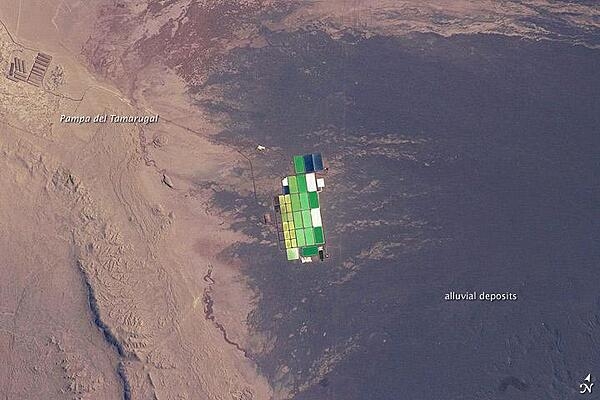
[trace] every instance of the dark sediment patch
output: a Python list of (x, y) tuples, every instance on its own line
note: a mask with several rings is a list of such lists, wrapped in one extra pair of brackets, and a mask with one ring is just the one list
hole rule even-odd
[(501, 393), (505, 393), (509, 387), (513, 387), (521, 392), (526, 391), (529, 389), (529, 385), (516, 377), (511, 376), (505, 378), (501, 380), (499, 387), (499, 390)]
[[(187, 4), (176, 4), (172, 2), (152, 1), (144, 7), (120, 7), (118, 3), (100, 6), (94, 31), (83, 46), (82, 52), (93, 70), (119, 83), (121, 87), (132, 90), (140, 70), (149, 65), (158, 63), (173, 69), (189, 83), (200, 83), (210, 71), (223, 59), (227, 45), (232, 41), (250, 42), (258, 36), (260, 23), (264, 19), (276, 19), (286, 15), (300, 5), (288, 2), (237, 1), (237, 0), (218, 2), (191, 2)], [(139, 31), (144, 27), (147, 34), (139, 35)], [(173, 18), (163, 18), (167, 13), (172, 13)], [(114, 46), (115, 42), (123, 45)]]

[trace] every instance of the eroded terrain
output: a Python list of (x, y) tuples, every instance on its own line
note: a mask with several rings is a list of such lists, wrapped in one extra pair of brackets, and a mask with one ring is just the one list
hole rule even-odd
[[(156, 398), (257, 399), (270, 397), (270, 388), (244, 353), (244, 310), (247, 306), (244, 286), (216, 257), (219, 250), (241, 238), (228, 231), (228, 223), (210, 208), (210, 192), (201, 183), (216, 180), (243, 160), (233, 150), (211, 144), (201, 137), (175, 125), (142, 126), (130, 124), (60, 124), (60, 114), (141, 113), (114, 88), (97, 82), (66, 53), (54, 53), (60, 77), (51, 88), (3, 79), (0, 112), (2, 119), (0, 144), (3, 173), (2, 211), (2, 280), (0, 293), (2, 348), (2, 390), (4, 398), (34, 398), (43, 392), (45, 398)], [(214, 316), (209, 281), (202, 278), (214, 267), (213, 280), (230, 286), (230, 301), (241, 311), (225, 317), (230, 332)], [(2, 67), (3, 71), (16, 53), (29, 63), (38, 48), (26, 48), (3, 29), (0, 33)], [(150, 147), (161, 154), (149, 155)]]

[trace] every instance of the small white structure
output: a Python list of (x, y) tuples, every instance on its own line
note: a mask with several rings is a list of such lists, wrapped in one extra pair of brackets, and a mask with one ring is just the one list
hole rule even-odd
[(317, 186), (317, 187), (319, 191), (325, 187), (325, 182), (324, 178), (319, 178), (316, 180)]
[(266, 147), (262, 145), (258, 144), (260, 145), (257, 145), (256, 150), (258, 151), (262, 151), (266, 150)]

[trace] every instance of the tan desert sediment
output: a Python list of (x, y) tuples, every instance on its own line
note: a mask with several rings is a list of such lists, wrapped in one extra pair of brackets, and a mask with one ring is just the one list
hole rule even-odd
[[(229, 229), (230, 218), (211, 208), (211, 191), (201, 183), (221, 180), (235, 166), (245, 162), (234, 150), (211, 143), (206, 137), (216, 128), (198, 117), (191, 125), (196, 133), (168, 122), (153, 125), (125, 124), (60, 124), (60, 115), (143, 114), (152, 111), (121, 93), (119, 89), (90, 75), (77, 57), (53, 40), (54, 13), (15, 11), (7, 4), (1, 8), (0, 17), (7, 27), (20, 30), (19, 36), (0, 26), (0, 60), (4, 72), (14, 53), (30, 61), (37, 51), (50, 52), (62, 76), (51, 89), (0, 78), (0, 163), (2, 167), (0, 203), (0, 226), (2, 262), (0, 266), (0, 356), (3, 360), (1, 390), (4, 398), (62, 398), (109, 399), (113, 398), (270, 399), (271, 388), (245, 353), (245, 319), (252, 297), (233, 266), (219, 260), (218, 254), (230, 244), (247, 239)], [(235, 311), (221, 324), (213, 297), (222, 287)], [(180, 119), (176, 103), (170, 109), (157, 104), (164, 120)], [(46, 29), (49, 33), (36, 42), (35, 37)]]

